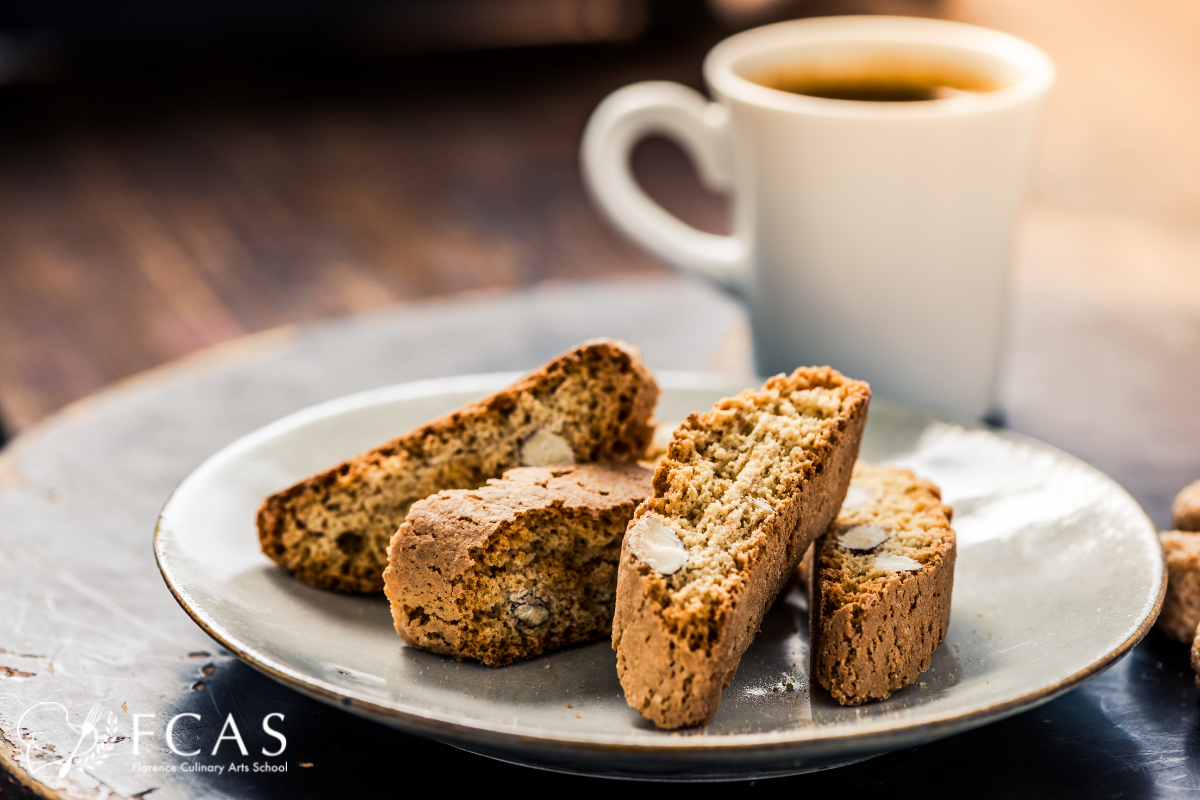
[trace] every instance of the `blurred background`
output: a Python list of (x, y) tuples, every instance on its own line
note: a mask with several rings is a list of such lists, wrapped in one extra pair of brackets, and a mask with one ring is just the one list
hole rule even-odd
[[(583, 194), (577, 162), (578, 143), (589, 112), (611, 90), (638, 79), (670, 79), (700, 87), (700, 60), (713, 43), (739, 29), (789, 17), (857, 12), (953, 18), (1009, 31), (1046, 49), (1060, 70), (1018, 239), (1010, 358), (1001, 387), (1009, 424), (1114, 469), (1149, 472), (1139, 497), (1170, 498), (1187, 472), (1200, 470), (1200, 339), (1200, 106), (1193, 86), (1200, 71), (1200, 5), (1182, 0), (1055, 0), (811, 0), (357, 0), (125, 2), (17, 2), (0, 9), (0, 415), (9, 436), (106, 385), (213, 344), (270, 328), (416, 301), (558, 281), (667, 272), (605, 225)], [(682, 152), (664, 140), (649, 140), (635, 153), (635, 169), (650, 193), (683, 218), (709, 231), (727, 231), (727, 200), (704, 192)], [(1131, 414), (1141, 396), (1180, 413)]]

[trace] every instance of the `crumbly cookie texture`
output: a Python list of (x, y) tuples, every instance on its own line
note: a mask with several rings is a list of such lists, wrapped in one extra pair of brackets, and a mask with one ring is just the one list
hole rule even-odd
[(1200, 619), (1200, 533), (1184, 531), (1172, 531), (1159, 533), (1168, 569), (1167, 589), (1157, 625), (1170, 638), (1186, 643), (1194, 639)]
[(957, 538), (950, 525), (953, 510), (941, 503), (940, 488), (906, 470), (857, 463), (840, 515), (813, 546), (809, 571), (811, 676), (845, 706), (884, 698), (910, 684), (929, 667), (934, 650), (944, 641), (949, 621)]
[(1200, 532), (1200, 479), (1184, 488), (1177, 496), (1173, 505), (1172, 523), (1175, 530), (1181, 531)]
[(654, 431), (651, 419), (660, 390), (636, 348), (616, 340), (592, 340), (576, 347), (503, 390), (267, 498), (258, 511), (257, 524), (262, 552), (303, 582), (320, 588), (351, 592), (382, 591), (388, 544), (414, 503), (441, 490), (478, 488), (511, 468), (570, 462), (635, 461), (644, 451)]
[(1200, 686), (1200, 627), (1198, 627), (1192, 642), (1190, 659), (1192, 668), (1197, 674), (1195, 680), (1197, 686)]
[(433, 652), (477, 659), (491, 666), (501, 666), (570, 644), (602, 638), (611, 632), (621, 540), (636, 507), (651, 491), (652, 472), (635, 464), (589, 465), (514, 469), (480, 489), (444, 491), (415, 503), (391, 543), (384, 580), (396, 630), (407, 644)]
[(653, 495), (640, 505), (624, 539), (618, 578), (613, 637), (619, 677), (629, 704), (660, 728), (672, 729), (709, 722), (764, 616), (810, 543), (835, 518), (850, 480), (868, 410), (870, 391), (866, 383), (850, 380), (828, 367), (813, 367), (772, 378), (762, 387), (720, 401), (708, 412), (692, 415), (675, 431), (667, 453), (655, 471)]

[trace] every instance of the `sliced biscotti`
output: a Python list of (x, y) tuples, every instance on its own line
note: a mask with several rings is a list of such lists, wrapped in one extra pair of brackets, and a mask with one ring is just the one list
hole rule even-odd
[(1195, 638), (1200, 620), (1200, 533), (1187, 531), (1168, 531), (1159, 534), (1167, 566), (1167, 587), (1161, 611), (1156, 624), (1167, 636), (1180, 642), (1191, 642)]
[(1192, 642), (1190, 654), (1190, 661), (1192, 669), (1196, 672), (1195, 681), (1196, 685), (1200, 687), (1200, 627), (1198, 627)]
[(444, 489), (477, 488), (511, 468), (573, 462), (632, 461), (641, 456), (653, 433), (651, 419), (659, 387), (635, 348), (615, 340), (593, 340), (580, 345), (499, 392), (267, 498), (257, 513), (258, 534), (263, 552), (302, 581), (320, 588), (357, 592), (382, 591), (388, 544), (414, 502)]
[(652, 472), (635, 464), (589, 465), (514, 469), (480, 489), (444, 491), (415, 503), (391, 543), (384, 580), (396, 630), (407, 644), (434, 652), (477, 659), (491, 666), (500, 666), (573, 643), (595, 640), (611, 633), (618, 563), (622, 537), (637, 505), (650, 493)]
[(835, 518), (847, 488), (866, 420), (870, 394), (867, 384), (847, 379), (830, 368), (804, 368), (768, 380), (762, 388), (719, 401), (709, 412), (691, 415), (677, 430), (654, 476), (654, 493), (638, 509), (624, 540), (619, 571), (613, 637), (620, 680), (629, 704), (659, 727), (670, 729), (705, 723), (712, 717), (764, 615), (810, 543)]
[(957, 538), (950, 525), (953, 510), (941, 503), (940, 488), (906, 470), (858, 463), (840, 515), (814, 545), (809, 582), (811, 677), (845, 706), (884, 698), (915, 681), (930, 665), (933, 652), (944, 639), (949, 621)]
[(1173, 504), (1172, 515), (1172, 524), (1175, 530), (1182, 531), (1200, 532), (1200, 480), (1189, 485), (1179, 492)]

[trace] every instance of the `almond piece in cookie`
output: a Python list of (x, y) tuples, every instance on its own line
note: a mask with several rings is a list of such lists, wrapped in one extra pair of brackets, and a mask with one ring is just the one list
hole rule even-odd
[(261, 551), (301, 581), (316, 587), (351, 592), (382, 591), (387, 546), (413, 503), (442, 490), (477, 488), (515, 467), (608, 461), (634, 461), (642, 455), (653, 434), (652, 414), (659, 394), (657, 384), (635, 348), (615, 340), (593, 340), (576, 347), (503, 390), (267, 498), (259, 510), (257, 520)]
[(706, 723), (715, 714), (724, 688), (729, 684), (765, 613), (795, 569), (807, 546), (833, 521), (844, 498), (866, 420), (870, 394), (866, 383), (850, 380), (827, 368), (806, 368), (768, 380), (764, 386), (720, 401), (708, 412), (692, 415), (675, 431), (667, 452), (655, 471), (653, 495), (640, 506), (625, 538), (619, 570), (613, 640), (620, 680), (629, 704), (660, 728), (671, 729)]
[(407, 644), (433, 652), (477, 659), (491, 666), (500, 666), (574, 643), (594, 640), (610, 634), (622, 537), (637, 505), (650, 493), (652, 472), (634, 464), (595, 464), (514, 469), (480, 489), (444, 491), (414, 504), (391, 544), (384, 580), (396, 630)]
[(929, 667), (934, 649), (944, 640), (949, 620), (957, 537), (950, 526), (952, 510), (940, 502), (940, 489), (907, 470), (873, 466), (860, 462), (855, 467), (848, 497), (837, 519), (814, 544), (809, 567), (811, 676), (844, 706), (884, 698), (913, 682)]

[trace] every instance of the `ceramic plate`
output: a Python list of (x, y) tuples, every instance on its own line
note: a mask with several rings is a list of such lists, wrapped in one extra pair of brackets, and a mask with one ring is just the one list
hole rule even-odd
[[(1044, 444), (1004, 432), (965, 426), (873, 399), (861, 454), (865, 460), (906, 466), (939, 484), (954, 513), (958, 555), (949, 634), (920, 681), (883, 702), (845, 709), (808, 680), (806, 601), (799, 591), (779, 599), (745, 658), (711, 725), (674, 734), (657, 731), (625, 704), (615, 671), (615, 656), (604, 640), (498, 670), (405, 647), (394, 631), (384, 597), (339, 595), (308, 588), (283, 573), (259, 552), (254, 522), (256, 509), (265, 496), (513, 381), (514, 374), (422, 381), (354, 395), (291, 415), (232, 444), (204, 463), (180, 485), (161, 512), (155, 549), (163, 575), (179, 602), (204, 630), (251, 665), (304, 693), (406, 730), (508, 761), (572, 772), (619, 777), (712, 780), (790, 774), (844, 764), (892, 749), (924, 743), (1031, 708), (1098, 674), (1138, 643), (1156, 617), (1164, 589), (1164, 565), (1153, 524), (1129, 494), (1101, 472)], [(701, 375), (663, 374), (659, 419), (680, 420), (745, 386)]]

